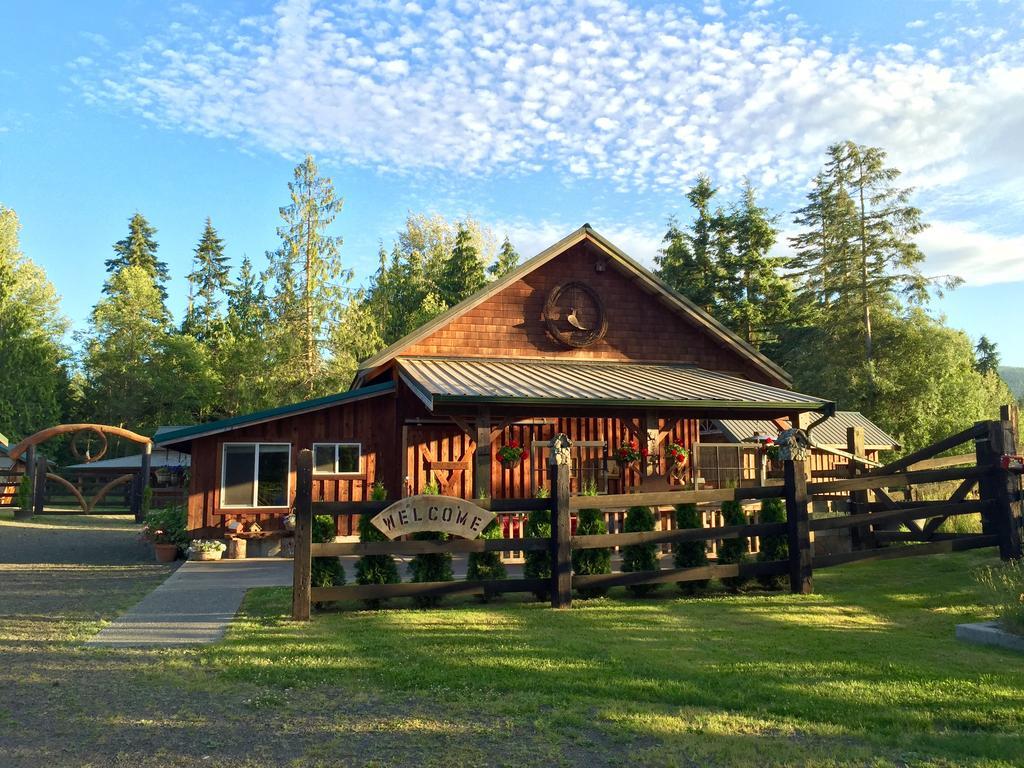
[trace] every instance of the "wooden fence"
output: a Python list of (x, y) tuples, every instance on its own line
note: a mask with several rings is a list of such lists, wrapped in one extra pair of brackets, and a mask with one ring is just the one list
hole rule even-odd
[[(1016, 452), (1016, 422), (1007, 418), (981, 423), (886, 466), (869, 468), (866, 463), (850, 461), (849, 478), (814, 482), (804, 461), (785, 461), (782, 484), (711, 490), (642, 492), (591, 497), (571, 496), (567, 451), (551, 450), (551, 498), (477, 501), (494, 512), (524, 514), (550, 508), (552, 515), (551, 537), (535, 538), (313, 544), (311, 539), (313, 515), (374, 514), (389, 506), (389, 502), (312, 502), (312, 459), (308, 450), (299, 453), (292, 616), (299, 620), (309, 619), (311, 602), (390, 598), (406, 596), (491, 595), (509, 592), (549, 591), (553, 608), (570, 606), (573, 587), (610, 587), (695, 581), (713, 578), (788, 575), (791, 592), (807, 594), (813, 590), (813, 570), (861, 560), (874, 560), (996, 547), (1004, 559), (1021, 558), (1021, 476), (1001, 467), (1001, 456)], [(550, 552), (551, 578), (387, 584), (313, 588), (310, 581), (311, 557), (354, 555), (410, 555), (433, 553), (505, 552), (514, 550)], [(572, 574), (572, 550), (697, 541), (710, 542), (736, 538), (749, 539), (769, 535), (786, 535), (789, 556), (784, 560), (592, 575)], [(571, 535), (572, 512), (585, 508), (615, 510), (637, 505), (661, 507), (685, 503), (719, 505), (725, 501), (750, 501), (784, 498), (787, 522), (595, 535)], [(952, 482), (956, 487), (945, 499), (929, 501), (898, 501), (890, 496), (891, 489)], [(938, 528), (948, 518), (980, 512), (983, 531), (979, 534), (941, 533)], [(847, 530), (851, 549), (830, 553), (812, 551), (812, 536)], [(817, 498), (835, 504), (837, 494), (847, 495), (845, 514), (811, 518), (810, 507)], [(952, 460), (933, 457), (965, 443), (974, 443), (973, 462), (966, 466), (949, 465)], [(856, 446), (859, 428), (851, 428), (850, 443)], [(963, 454), (954, 460), (961, 465), (967, 460)]]

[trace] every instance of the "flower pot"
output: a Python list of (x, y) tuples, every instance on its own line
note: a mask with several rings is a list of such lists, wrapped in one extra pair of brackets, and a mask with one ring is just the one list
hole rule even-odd
[(220, 560), (222, 557), (222, 551), (218, 550), (211, 551), (199, 551), (190, 553), (189, 558), (191, 560), (205, 561)]
[(522, 460), (521, 456), (513, 460), (503, 460), (500, 462), (505, 470), (510, 470), (514, 469), (520, 465)]
[(172, 562), (176, 559), (178, 550), (177, 545), (166, 543), (154, 543), (155, 558), (157, 562), (166, 563)]

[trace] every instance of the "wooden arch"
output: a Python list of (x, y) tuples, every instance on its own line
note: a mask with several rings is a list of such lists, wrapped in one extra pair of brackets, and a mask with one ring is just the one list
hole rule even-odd
[(112, 435), (145, 445), (152, 445), (152, 439), (120, 427), (89, 423), (59, 425), (42, 430), (22, 440), (9, 450), (8, 455), (12, 461), (16, 460), (27, 450), (54, 437), (69, 433), (92, 432), (102, 435)]

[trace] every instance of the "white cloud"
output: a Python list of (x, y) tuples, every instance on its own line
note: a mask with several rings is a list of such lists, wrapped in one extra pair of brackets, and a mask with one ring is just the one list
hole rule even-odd
[(926, 271), (930, 274), (951, 274), (963, 278), (967, 286), (982, 286), (996, 283), (1024, 281), (1024, 236), (1005, 236), (983, 231), (974, 223), (959, 221), (934, 221), (931, 226), (918, 236), (917, 242), (927, 257)]
[[(679, 193), (703, 169), (728, 189), (746, 175), (757, 185), (784, 190), (788, 201), (799, 201), (829, 142), (845, 137), (886, 147), (907, 182), (934, 196), (982, 196), (992, 212), (1019, 205), (1024, 193), (1019, 171), (1024, 159), (1024, 44), (1018, 35), (999, 38), (979, 20), (935, 19), (928, 24), (957, 45), (921, 46), (895, 40), (887, 47), (844, 47), (825, 36), (814, 37), (796, 14), (769, 11), (727, 19), (716, 1), (697, 7), (716, 18), (712, 24), (675, 3), (651, 6), (627, 0), (558, 0), (540, 5), (513, 0), (499, 6), (441, 3), (378, 4), (357, 0), (342, 9), (312, 0), (282, 0), (269, 16), (217, 20), (188, 15), (158, 31), (137, 49), (96, 56), (72, 75), (89, 103), (130, 110), (162, 126), (235, 141), (292, 156), (312, 148), (327, 159), (389, 172), (497, 177), (547, 170), (564, 177), (592, 177), (622, 191)], [(969, 55), (954, 34), (958, 28), (978, 33)]]
[(650, 268), (654, 267), (654, 258), (661, 247), (662, 234), (650, 232), (643, 229), (618, 222), (595, 219), (589, 222), (565, 222), (560, 220), (548, 220), (537, 222), (521, 220), (496, 224), (492, 227), (499, 238), (507, 234), (524, 260), (533, 257), (581, 226), (587, 223), (633, 259)]

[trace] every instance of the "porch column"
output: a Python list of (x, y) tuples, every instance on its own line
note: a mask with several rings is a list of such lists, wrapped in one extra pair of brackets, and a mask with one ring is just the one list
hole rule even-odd
[(492, 461), (491, 450), (491, 421), (489, 407), (480, 407), (477, 412), (475, 428), (476, 432), (476, 450), (474, 458), (474, 497), (479, 498), (491, 498), (491, 465)]
[(658, 474), (659, 464), (659, 456), (661, 435), (659, 425), (659, 419), (657, 411), (649, 410), (645, 412), (646, 443), (649, 453), (648, 459), (644, 463), (644, 476), (649, 477)]

